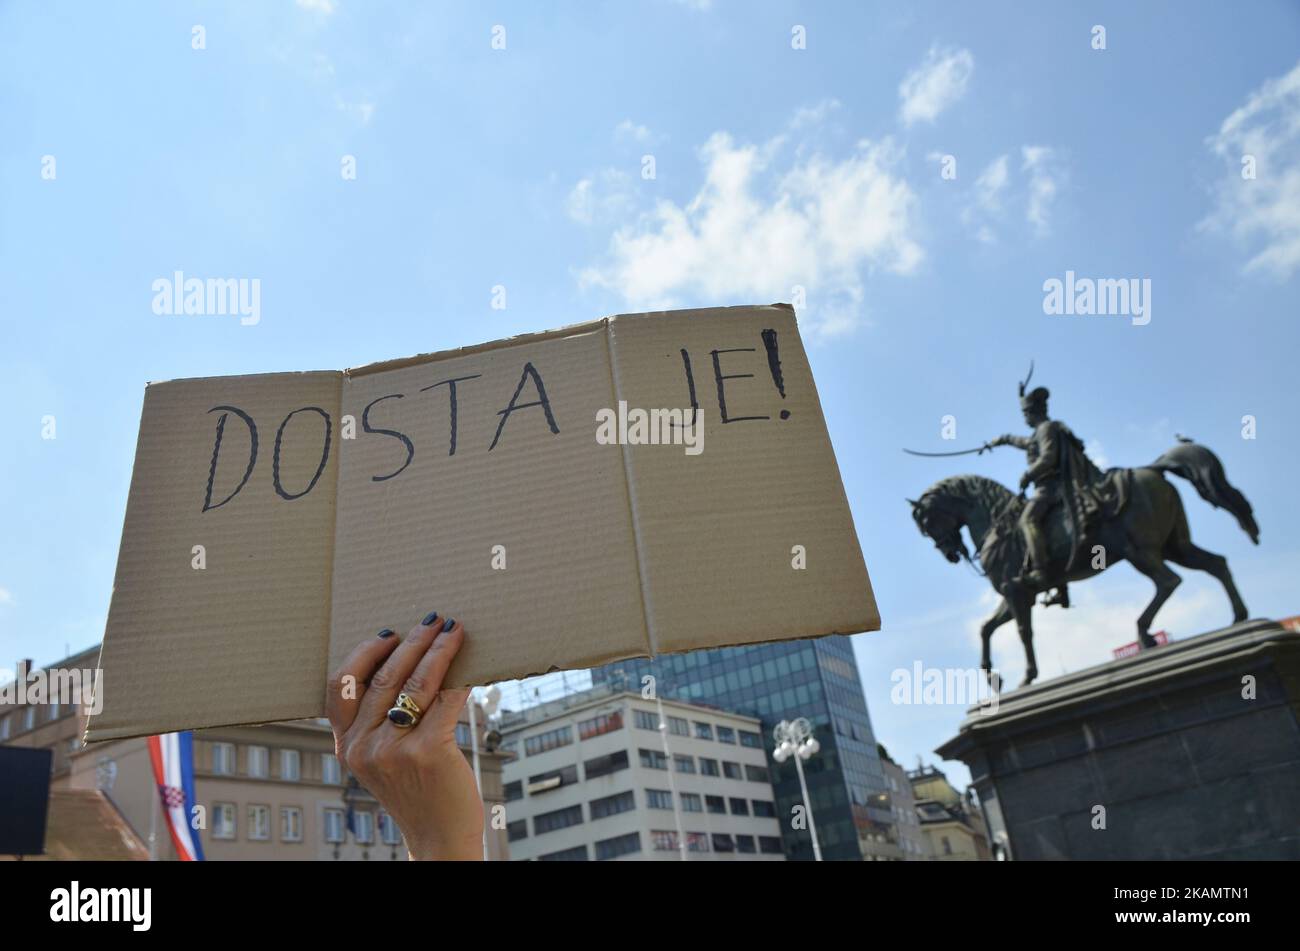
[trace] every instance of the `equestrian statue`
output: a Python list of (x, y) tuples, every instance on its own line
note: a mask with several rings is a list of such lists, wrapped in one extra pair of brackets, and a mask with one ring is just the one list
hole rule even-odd
[[(1143, 650), (1157, 645), (1149, 630), (1155, 615), (1182, 580), (1166, 563), (1209, 572), (1225, 587), (1236, 623), (1249, 616), (1224, 558), (1193, 545), (1180, 495), (1163, 475), (1169, 472), (1188, 480), (1207, 503), (1230, 512), (1256, 545), (1259, 533), (1249, 501), (1227, 481), (1221, 461), (1208, 449), (1180, 435), (1178, 444), (1146, 467), (1101, 470), (1088, 459), (1082, 442), (1065, 424), (1048, 416), (1049, 391), (1041, 386), (1028, 391), (1033, 367), (1020, 388), (1021, 408), (1030, 436), (1003, 435), (975, 449), (952, 453), (914, 453), (929, 456), (980, 454), (1006, 444), (1026, 452), (1028, 464), (1017, 495), (992, 479), (976, 475), (953, 476), (937, 482), (911, 503), (914, 522), (950, 562), (968, 561), (987, 577), (1002, 599), (981, 628), (982, 668), (992, 677), (990, 642), (993, 631), (1014, 618), (1027, 657), (1023, 687), (1037, 678), (1031, 615), (1037, 596), (1043, 592), (1045, 605), (1069, 606), (1068, 583), (1094, 576), (1125, 559), (1155, 583), (1156, 594), (1137, 620), (1138, 644)], [(963, 527), (969, 532), (975, 553), (973, 558), (961, 534)]]

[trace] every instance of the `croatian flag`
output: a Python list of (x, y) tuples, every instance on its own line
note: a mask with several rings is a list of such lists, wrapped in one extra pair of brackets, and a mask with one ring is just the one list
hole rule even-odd
[(202, 861), (204, 857), (201, 842), (197, 833), (191, 826), (190, 819), (195, 801), (193, 763), (193, 735), (189, 731), (148, 737), (148, 745), (154, 776), (163, 806), (163, 811), (178, 857), (184, 861)]

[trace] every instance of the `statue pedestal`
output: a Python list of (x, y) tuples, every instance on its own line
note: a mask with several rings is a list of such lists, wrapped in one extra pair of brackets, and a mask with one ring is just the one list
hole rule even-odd
[(1139, 860), (1144, 859), (1300, 859), (1300, 634), (1266, 620), (1251, 620), (1004, 694), (994, 714), (971, 708), (957, 735), (935, 752), (968, 765), (990, 825), (991, 843), (1003, 846), (1013, 859)]

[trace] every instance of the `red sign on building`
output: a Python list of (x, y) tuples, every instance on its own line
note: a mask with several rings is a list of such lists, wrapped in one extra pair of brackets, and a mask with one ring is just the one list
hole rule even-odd
[[(1131, 656), (1139, 652), (1139, 643), (1135, 641), (1124, 645), (1113, 650), (1113, 656), (1115, 659)], [(1165, 645), (1170, 641), (1166, 632), (1162, 630), (1153, 633), (1152, 636), (1159, 645)]]

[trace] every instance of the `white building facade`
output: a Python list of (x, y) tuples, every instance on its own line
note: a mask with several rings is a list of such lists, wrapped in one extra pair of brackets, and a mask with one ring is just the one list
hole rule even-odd
[(516, 756), (504, 766), (505, 805), (510, 857), (519, 860), (785, 860), (759, 720), (696, 705), (647, 699), (638, 694), (598, 688), (516, 714), (507, 714), (502, 725), (503, 748)]

